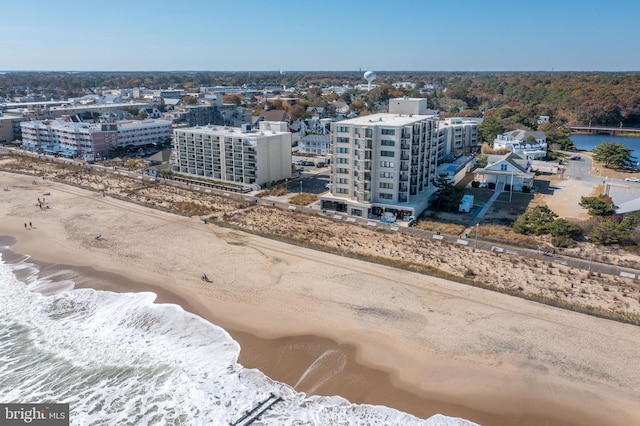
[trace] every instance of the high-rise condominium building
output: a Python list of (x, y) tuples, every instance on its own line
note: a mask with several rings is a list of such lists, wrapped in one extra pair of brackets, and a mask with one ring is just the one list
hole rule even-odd
[(243, 128), (209, 126), (205, 127), (174, 129), (173, 145), (174, 153), (173, 159), (174, 163), (172, 170), (177, 173), (203, 177), (211, 179), (250, 185), (258, 184), (262, 186), (272, 182), (277, 182), (291, 177), (291, 133), (272, 130), (265, 131), (249, 130), (247, 126)]
[(444, 154), (443, 143), (437, 136), (437, 120), (434, 114), (427, 114), (426, 99), (408, 98), (390, 99), (389, 113), (375, 114), (334, 123), (331, 130), (333, 166), (331, 176), (331, 195), (321, 197), (323, 208), (362, 217), (379, 216), (386, 212), (391, 212), (399, 218), (419, 214), (427, 207), (429, 197), (435, 190), (432, 183), (436, 176), (439, 159)]

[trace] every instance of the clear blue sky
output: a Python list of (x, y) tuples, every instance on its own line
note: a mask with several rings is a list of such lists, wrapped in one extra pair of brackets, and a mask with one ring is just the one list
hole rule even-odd
[(110, 0), (97, 2), (64, 0), (13, 0), (2, 5), (0, 24), (0, 70), (238, 70), (338, 70), (495, 71), (640, 71), (640, 1), (544, 0), (531, 1), (431, 0), (315, 0)]

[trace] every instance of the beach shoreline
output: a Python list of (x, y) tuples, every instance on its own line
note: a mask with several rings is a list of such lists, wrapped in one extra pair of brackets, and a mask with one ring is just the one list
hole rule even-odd
[[(348, 398), (353, 402), (381, 403), (419, 416), (429, 397), (445, 406), (451, 400), (464, 401), (450, 404), (459, 411), (441, 413), (487, 424), (539, 424), (541, 420), (552, 420), (549, 424), (612, 424), (640, 418), (639, 407), (628, 383), (640, 376), (635, 366), (625, 380), (613, 365), (606, 365), (594, 347), (575, 366), (564, 359), (590, 347), (572, 347), (589, 336), (611, 334), (605, 346), (623, 335), (639, 343), (638, 328), (569, 312), (443, 280), (287, 245), (237, 231), (202, 225), (198, 220), (181, 217), (110, 199), (103, 200), (96, 194), (50, 182), (46, 184), (61, 192), (53, 195), (53, 210), (44, 212), (33, 208), (31, 200), (37, 193), (26, 176), (13, 176), (11, 200), (0, 205), (4, 219), (0, 225), (0, 234), (13, 235), (18, 242), (11, 249), (47, 263), (95, 268), (97, 274), (113, 273), (103, 289), (115, 291), (152, 291), (158, 295), (157, 301), (175, 303), (227, 330), (247, 353), (276, 353), (287, 347), (315, 348), (287, 365), (275, 364), (276, 355), (257, 357), (251, 362), (275, 380), (291, 382), (324, 353), (334, 350), (387, 376), (376, 378), (382, 387), (368, 386), (369, 390)], [(323, 394), (348, 393), (346, 384), (337, 382), (316, 388), (317, 381), (308, 386)], [(526, 329), (541, 324), (553, 337), (538, 350), (532, 342), (544, 337)], [(615, 378), (605, 379), (580, 371), (589, 369), (616, 371)], [(578, 337), (565, 339), (564, 323), (576, 322)], [(413, 401), (404, 393), (394, 401), (389, 395), (389, 384), (418, 398)], [(464, 414), (464, 407), (489, 414), (485, 422)], [(198, 279), (205, 269), (215, 282), (209, 286)], [(637, 350), (626, 348), (619, 363), (637, 355)], [(250, 368), (251, 357), (242, 353), (240, 363)], [(35, 230), (22, 230), (23, 221), (33, 221)], [(94, 241), (97, 227), (106, 241)], [(572, 366), (576, 370), (553, 377)], [(473, 334), (480, 334), (479, 340), (470, 343)], [(551, 348), (568, 340), (560, 350)], [(560, 365), (546, 365), (550, 358)]]

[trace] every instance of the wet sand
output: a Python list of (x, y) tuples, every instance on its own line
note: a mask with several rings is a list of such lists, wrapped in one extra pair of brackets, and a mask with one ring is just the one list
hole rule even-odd
[[(486, 425), (493, 424), (631, 424), (640, 422), (640, 368), (636, 366), (640, 348), (640, 328), (561, 310), (459, 284), (329, 254), (316, 252), (213, 226), (113, 200), (104, 200), (92, 193), (52, 183), (52, 210), (43, 212), (32, 206), (36, 193), (27, 177), (11, 177), (16, 192), (0, 200), (0, 234), (14, 235), (18, 241), (12, 249), (49, 263), (71, 265), (82, 273), (101, 277), (99, 287), (115, 291), (152, 291), (158, 294), (158, 301), (176, 303), (226, 329), (243, 346), (239, 362), (308, 393), (344, 396), (353, 402), (387, 405), (425, 418), (435, 413), (466, 418)], [(198, 277), (205, 270), (215, 283), (203, 284)], [(105, 235), (105, 242), (93, 240), (97, 229)], [(23, 230), (23, 222), (32, 220), (35, 230)]]

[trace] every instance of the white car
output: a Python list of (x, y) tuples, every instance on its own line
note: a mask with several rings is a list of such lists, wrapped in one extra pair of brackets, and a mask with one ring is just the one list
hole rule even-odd
[(626, 180), (624, 181), (633, 182), (640, 182), (640, 179), (635, 177), (629, 177), (624, 179)]

